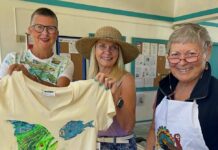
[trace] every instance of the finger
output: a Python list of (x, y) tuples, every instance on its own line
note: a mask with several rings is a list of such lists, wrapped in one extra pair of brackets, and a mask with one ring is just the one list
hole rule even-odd
[(24, 74), (28, 76), (29, 73), (26, 67), (22, 64), (20, 64), (19, 67), (19, 71), (22, 71)]
[(15, 68), (14, 67), (14, 71), (20, 71), (25, 72), (26, 70), (26, 69), (23, 64), (17, 64)]
[(99, 73), (95, 76), (95, 80), (98, 81), (100, 80), (101, 74)]
[(95, 80), (99, 81), (101, 84), (105, 84), (105, 79), (109, 77), (103, 73), (98, 73), (95, 78)]
[(17, 67), (17, 64), (13, 64), (9, 66), (8, 73), (10, 76), (13, 72), (14, 71), (15, 71)]
[(99, 81), (101, 84), (105, 84), (105, 78), (107, 78), (103, 75), (99, 76)]
[(112, 84), (111, 87), (111, 92), (113, 93), (117, 92), (118, 88), (117, 88), (116, 84)]
[(17, 65), (14, 69), (14, 71), (20, 71), (21, 70), (20, 66)]
[(113, 83), (113, 79), (109, 77), (107, 77), (104, 79), (104, 83), (105, 87), (110, 89), (111, 88)]

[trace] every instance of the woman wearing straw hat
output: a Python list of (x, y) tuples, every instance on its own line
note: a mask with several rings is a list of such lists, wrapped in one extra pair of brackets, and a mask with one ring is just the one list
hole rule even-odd
[[(101, 28), (97, 30), (94, 37), (88, 37), (82, 38), (76, 42), (76, 47), (79, 52), (86, 58), (90, 60), (90, 64), (88, 74), (88, 78), (96, 78), (99, 82), (104, 83), (107, 88), (111, 88), (114, 98), (114, 102), (116, 106), (116, 115), (112, 124), (107, 131), (100, 131), (98, 135), (98, 142), (100, 142), (100, 150), (108, 149), (112, 150), (121, 149), (125, 149), (136, 150), (136, 144), (135, 139), (133, 135), (133, 130), (135, 123), (136, 94), (134, 77), (124, 69), (124, 64), (128, 63), (132, 61), (137, 57), (139, 53), (138, 49), (134, 46), (128, 43), (122, 41), (122, 36), (120, 32), (116, 29), (110, 26), (106, 26)], [(114, 91), (112, 87), (116, 83), (119, 90)]]

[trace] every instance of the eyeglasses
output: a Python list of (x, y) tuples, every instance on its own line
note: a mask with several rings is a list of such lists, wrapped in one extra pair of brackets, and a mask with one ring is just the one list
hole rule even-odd
[(182, 60), (184, 60), (189, 63), (192, 63), (198, 61), (198, 55), (199, 57), (200, 53), (193, 52), (189, 52), (185, 54), (184, 55), (182, 59), (181, 56), (182, 58), (182, 54), (178, 52), (171, 52), (169, 53), (167, 58), (168, 58), (169, 63), (173, 64), (177, 64), (178, 63)]
[(31, 26), (36, 32), (41, 33), (43, 32), (46, 27), (46, 31), (51, 34), (55, 33), (57, 31), (57, 27), (55, 26), (45, 26), (40, 24), (36, 24)]
[(97, 48), (103, 51), (107, 50), (112, 51), (118, 51), (119, 47), (120, 46), (113, 44), (115, 45), (107, 46), (106, 44), (102, 43), (98, 43), (97, 45), (96, 43), (96, 48)]

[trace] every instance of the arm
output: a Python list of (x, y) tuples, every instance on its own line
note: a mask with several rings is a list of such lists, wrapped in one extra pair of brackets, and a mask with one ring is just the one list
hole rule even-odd
[(65, 87), (69, 85), (72, 80), (73, 76), (74, 69), (74, 65), (72, 61), (70, 60), (67, 66), (64, 71), (59, 77), (56, 84), (57, 87)]
[[(131, 74), (127, 74), (123, 77), (122, 82), (122, 83), (120, 87), (120, 95), (122, 98), (124, 102), (124, 105), (120, 108), (116, 107), (116, 109), (117, 115), (116, 113), (116, 118), (118, 122), (122, 128), (126, 133), (130, 133), (132, 132), (135, 125), (135, 118), (136, 100), (136, 95), (135, 82), (134, 78)], [(116, 101), (115, 99), (115, 103), (116, 105)]]
[(151, 125), (148, 133), (146, 146), (145, 150), (154, 150), (155, 144), (155, 139), (156, 141), (155, 136), (155, 123), (153, 118), (152, 123)]
[(147, 137), (147, 141), (146, 145), (145, 150), (154, 150), (156, 141), (155, 132), (155, 109), (157, 100), (157, 96), (156, 98), (153, 105), (153, 116), (152, 123), (149, 130)]
[(59, 78), (56, 85), (58, 87), (65, 87), (69, 85), (70, 83), (71, 82), (69, 78), (63, 76)]
[(46, 82), (41, 80), (37, 81), (45, 85), (49, 86), (64, 87), (68, 86), (72, 80), (73, 76), (74, 69), (74, 65), (72, 61), (70, 59), (68, 63), (68, 64), (63, 72), (59, 77), (57, 80), (57, 83), (55, 85), (48, 82)]

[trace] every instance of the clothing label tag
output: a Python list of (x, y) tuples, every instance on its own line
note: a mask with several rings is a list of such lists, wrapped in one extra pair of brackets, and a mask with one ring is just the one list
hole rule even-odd
[(43, 90), (42, 91), (42, 95), (45, 96), (55, 96), (55, 91)]

